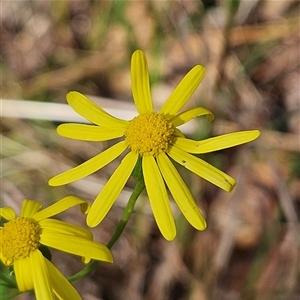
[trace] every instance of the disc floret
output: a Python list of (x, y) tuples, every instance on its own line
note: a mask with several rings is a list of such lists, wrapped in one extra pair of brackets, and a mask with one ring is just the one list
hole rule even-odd
[(156, 112), (149, 112), (140, 115), (131, 120), (125, 132), (125, 141), (127, 145), (132, 151), (137, 153), (141, 156), (156, 156), (163, 152), (167, 152), (173, 139), (174, 127), (163, 115)]
[(11, 265), (16, 260), (27, 257), (34, 250), (38, 249), (41, 231), (41, 227), (37, 221), (31, 218), (22, 217), (18, 217), (5, 223), (0, 232), (1, 236), (0, 241), (2, 254), (4, 259), (5, 259), (4, 263), (7, 265)]

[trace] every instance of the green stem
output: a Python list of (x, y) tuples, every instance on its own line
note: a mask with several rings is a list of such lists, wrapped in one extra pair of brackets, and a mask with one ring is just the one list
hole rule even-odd
[(9, 290), (11, 291), (7, 291), (4, 295), (1, 295), (1, 300), (11, 300), (16, 299), (14, 298), (21, 294), (21, 292), (17, 290)]
[(119, 238), (123, 231), (133, 211), (136, 201), (145, 187), (144, 181), (138, 181), (129, 200), (125, 209), (121, 220), (115, 230), (111, 238), (107, 244), (107, 248), (111, 249), (112, 247), (116, 242)]
[[(134, 207), (135, 204), (138, 198), (145, 187), (144, 181), (143, 180), (139, 180), (136, 185), (123, 213), (123, 215), (112, 236), (108, 242), (107, 245), (108, 248), (111, 249), (121, 235), (133, 211)], [(72, 282), (79, 279), (84, 277), (89, 274), (95, 269), (99, 262), (100, 261), (92, 260), (85, 266), (85, 268), (80, 271), (67, 279), (71, 282)]]
[(3, 281), (0, 283), (3, 287), (4, 286), (12, 288), (16, 288), (16, 282), (12, 279), (11, 279), (7, 276), (4, 274), (3, 275), (0, 271), (0, 279)]
[(73, 275), (68, 278), (68, 281), (71, 282), (78, 280), (86, 276), (92, 272), (98, 264), (99, 262), (95, 260), (91, 260), (82, 270), (77, 273)]

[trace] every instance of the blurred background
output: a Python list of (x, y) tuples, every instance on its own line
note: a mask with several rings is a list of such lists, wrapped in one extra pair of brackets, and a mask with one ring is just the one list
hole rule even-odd
[[(206, 76), (188, 103), (188, 107), (203, 106), (212, 111), (216, 117), (212, 124), (200, 117), (183, 130), (187, 137), (200, 139), (240, 130), (260, 129), (260, 138), (249, 144), (201, 156), (207, 161), (231, 175), (238, 181), (233, 193), (228, 194), (200, 178), (178, 167), (207, 219), (208, 227), (203, 233), (190, 227), (174, 205), (178, 234), (173, 242), (165, 241), (157, 229), (145, 193), (138, 201), (133, 215), (122, 236), (112, 249), (115, 261), (113, 265), (101, 263), (91, 275), (73, 284), (85, 300), (253, 300), (300, 300), (299, 223), (300, 208), (299, 101), (300, 91), (299, 14), (300, 2), (296, 0), (201, 0), (164, 1), (152, 0), (130, 1), (112, 0), (4, 1), (1, 6), (1, 206), (9, 205), (19, 212), (24, 197), (40, 201), (46, 206), (69, 194), (74, 194), (92, 202), (119, 163), (115, 161), (91, 176), (66, 186), (53, 188), (47, 185), (49, 178), (86, 160), (108, 147), (111, 143), (92, 143), (70, 140), (59, 136), (55, 130), (59, 123), (73, 121), (82, 121), (66, 104), (65, 96), (68, 91), (75, 90), (90, 96), (106, 110), (127, 120), (135, 115), (131, 94), (130, 73), (130, 56), (138, 48), (146, 51), (150, 72), (152, 94), (155, 107), (159, 108), (183, 76), (197, 63), (206, 67)], [(96, 241), (107, 243), (120, 218), (134, 184), (130, 179), (116, 204), (102, 223), (92, 231)], [(83, 268), (79, 258), (52, 251), (54, 262), (65, 275), (70, 276)], [(84, 216), (75, 208), (58, 216), (64, 220), (85, 226)], [(2, 287), (0, 298), (7, 299), (15, 293)], [(32, 292), (16, 296), (18, 300), (34, 299)]]

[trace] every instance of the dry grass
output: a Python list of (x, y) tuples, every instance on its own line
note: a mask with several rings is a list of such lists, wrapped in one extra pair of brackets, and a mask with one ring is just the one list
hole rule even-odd
[[(238, 183), (233, 193), (227, 194), (201, 179), (186, 173), (182, 173), (207, 218), (208, 230), (199, 233), (190, 227), (174, 207), (179, 232), (175, 242), (166, 242), (157, 230), (145, 195), (138, 201), (135, 212), (122, 237), (113, 248), (115, 263), (111, 265), (101, 264), (91, 276), (75, 284), (85, 300), (142, 300), (235, 300), (300, 299), (299, 226), (300, 201), (299, 88), (299, 4), (298, 0), (158, 1), (96, 1), (81, 0), (75, 1), (5, 1), (1, 2), (1, 64), (2, 68), (1, 93), (3, 99), (34, 100), (30, 107), (21, 110), (12, 102), (3, 102), (1, 130), (1, 201), (17, 210), (24, 197), (39, 200), (47, 205), (68, 194), (75, 194), (92, 201), (118, 164), (114, 162), (99, 172), (81, 181), (59, 188), (51, 188), (46, 184), (50, 177), (89, 158), (107, 147), (109, 143), (90, 143), (68, 140), (58, 136), (54, 129), (60, 121), (76, 118), (66, 109), (54, 104), (65, 104), (65, 95), (70, 89), (98, 97), (99, 103), (109, 109), (124, 108), (123, 116), (132, 115), (129, 67), (131, 53), (138, 48), (144, 49), (148, 57), (155, 105), (159, 107), (176, 84), (193, 65), (202, 63), (207, 69), (206, 77), (188, 105), (203, 105), (215, 112), (216, 120), (211, 125), (201, 120), (185, 130), (188, 136), (200, 138), (239, 130), (259, 128), (263, 134), (258, 140), (247, 145), (207, 155), (205, 159), (237, 178)], [(132, 187), (131, 180), (117, 203), (102, 224), (93, 231), (96, 240), (106, 243), (117, 224)], [(79, 259), (54, 253), (54, 260), (65, 274), (71, 275), (81, 268)], [(84, 217), (75, 209), (60, 216), (65, 220), (85, 224)], [(15, 298), (19, 300), (34, 299), (28, 292)], [(20, 115), (8, 118), (8, 107)], [(53, 103), (53, 111), (39, 105)], [(8, 295), (4, 289), (1, 296)]]

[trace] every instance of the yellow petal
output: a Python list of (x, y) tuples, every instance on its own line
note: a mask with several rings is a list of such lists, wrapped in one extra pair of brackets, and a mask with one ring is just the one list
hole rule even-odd
[(180, 137), (184, 138), (185, 137), (183, 133), (177, 128), (175, 128), (173, 135), (175, 137)]
[(210, 121), (212, 121), (214, 119), (214, 115), (208, 110), (206, 108), (200, 107), (195, 107), (197, 108), (190, 109), (178, 114), (170, 120), (175, 127), (179, 126), (186, 123), (192, 119), (201, 116), (206, 115), (207, 119)]
[(176, 169), (172, 163), (164, 153), (157, 156), (157, 162), (164, 179), (173, 197), (179, 208), (185, 217), (192, 226), (199, 230), (204, 230), (206, 227), (206, 222), (195, 201), (192, 195)]
[(178, 111), (182, 108), (189, 99), (203, 79), (205, 73), (205, 69), (203, 66), (197, 65), (187, 73), (185, 77), (181, 81), (172, 93), (164, 104), (160, 111), (163, 114), (169, 119), (176, 115)]
[[(23, 292), (23, 291), (27, 291), (35, 289), (34, 288), (33, 279), (33, 275), (31, 271), (31, 266), (30, 259), (29, 257), (25, 257), (25, 258), (17, 260), (15, 260), (14, 265), (14, 270), (18, 287), (19, 290)], [(40, 250), (35, 250), (38, 251)]]
[(39, 250), (31, 252), (30, 257), (29, 255), (30, 261), (31, 273), (33, 277), (33, 281), (36, 298), (38, 300), (50, 300), (55, 299), (53, 291), (50, 283), (50, 279), (48, 269), (43, 256)]
[(78, 92), (73, 91), (68, 93), (66, 97), (69, 104), (77, 113), (91, 122), (100, 126), (108, 128), (124, 128), (128, 125), (128, 121), (122, 120), (115, 117), (111, 115), (98, 106), (93, 102), (85, 96)]
[(168, 155), (181, 165), (203, 178), (217, 186), (228, 192), (232, 190), (236, 183), (234, 179), (225, 173), (206, 162), (201, 159), (194, 156), (180, 149), (173, 146), (169, 150)]
[(154, 217), (159, 228), (161, 232), (165, 239), (170, 241), (174, 239), (176, 235), (176, 229), (167, 193), (166, 188), (156, 162), (153, 156), (144, 156), (142, 160), (142, 167), (145, 183), (146, 188), (150, 203)]
[(102, 190), (93, 203), (89, 211), (87, 218), (87, 222), (88, 226), (93, 227), (97, 226), (101, 222), (108, 212), (116, 200), (126, 183), (131, 174), (136, 163), (139, 155), (133, 152), (129, 152), (124, 158), (119, 166), (112, 175)]
[(62, 234), (71, 235), (91, 240), (93, 240), (93, 236), (91, 232), (85, 228), (82, 227), (77, 225), (72, 224), (62, 221), (54, 219), (44, 219), (39, 222), (40, 225), (43, 230), (43, 234), (51, 234), (51, 232), (61, 233)]
[(95, 156), (91, 158), (85, 162), (73, 168), (55, 176), (50, 179), (48, 183), (51, 186), (58, 186), (70, 183), (85, 177), (97, 171), (103, 167), (108, 164), (121, 154), (127, 147), (125, 141), (121, 141), (106, 150)]
[[(0, 250), (0, 260), (5, 266), (9, 266), (13, 265), (14, 262), (10, 259), (9, 259), (3, 255), (3, 254)], [(2, 238), (1, 232), (2, 233), (1, 227), (0, 229), (0, 242)]]
[(68, 209), (77, 205), (87, 205), (87, 202), (75, 196), (67, 196), (38, 212), (34, 215), (32, 216), (35, 220), (39, 221), (53, 216), (58, 214)]
[(196, 153), (198, 154), (211, 152), (220, 150), (240, 145), (252, 141), (257, 138), (261, 133), (257, 130), (253, 130), (249, 131), (243, 131), (226, 134), (220, 136), (214, 137), (199, 141), (189, 140), (190, 139), (176, 138), (174, 140), (174, 146), (179, 148), (190, 153)]
[(110, 251), (105, 245), (83, 238), (52, 232), (49, 234), (46, 232), (41, 234), (40, 240), (41, 244), (72, 254), (84, 257), (92, 258), (93, 259), (108, 262), (114, 262)]
[(136, 50), (132, 55), (131, 64), (131, 78), (132, 92), (135, 105), (139, 114), (141, 114), (153, 111), (152, 101), (151, 99), (149, 81), (149, 77), (148, 66), (146, 58), (144, 52), (140, 50)]
[(53, 289), (55, 294), (59, 299), (66, 300), (80, 300), (82, 299), (79, 294), (66, 278), (51, 262), (46, 259), (45, 258), (45, 262), (48, 269), (51, 283)]
[(35, 214), (42, 208), (42, 204), (39, 202), (33, 200), (25, 199), (22, 204), (21, 212), (20, 216), (30, 218)]
[(104, 141), (114, 139), (123, 136), (125, 128), (119, 127), (121, 128), (112, 128), (108, 130), (106, 127), (100, 127), (97, 125), (78, 124), (74, 124), (70, 123), (71, 124), (62, 124), (57, 127), (57, 131), (59, 135), (70, 138), (79, 140), (92, 141)]
[(199, 153), (195, 151), (200, 151), (199, 141), (197, 141), (185, 138), (179, 137), (174, 137), (173, 141), (173, 145), (178, 148), (189, 153)]
[(16, 216), (16, 214), (14, 210), (10, 207), (2, 207), (4, 208), (0, 208), (0, 217), (2, 217), (7, 220), (11, 220), (15, 218)]

